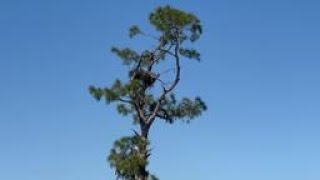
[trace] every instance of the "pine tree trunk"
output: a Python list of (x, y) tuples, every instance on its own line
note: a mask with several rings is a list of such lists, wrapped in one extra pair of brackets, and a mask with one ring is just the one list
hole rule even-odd
[[(146, 140), (148, 140), (148, 137), (150, 126), (145, 124), (141, 124), (141, 136)], [(149, 174), (146, 168), (147, 164), (146, 164), (142, 167), (141, 167), (139, 180), (148, 180)], [(143, 157), (146, 163), (148, 160), (148, 149), (147, 144), (142, 147), (141, 146), (140, 152), (142, 157)]]

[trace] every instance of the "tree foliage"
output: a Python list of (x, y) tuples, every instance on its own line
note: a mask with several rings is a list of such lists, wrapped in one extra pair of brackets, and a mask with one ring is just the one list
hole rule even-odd
[[(149, 147), (149, 141), (148, 137), (149, 131), (155, 120), (162, 120), (167, 123), (171, 124), (179, 120), (187, 122), (201, 115), (207, 108), (203, 100), (199, 97), (192, 98), (184, 97), (179, 100), (174, 92), (180, 80), (181, 74), (181, 62), (182, 58), (200, 60), (200, 53), (196, 50), (183, 47), (186, 42), (192, 43), (198, 40), (202, 33), (202, 27), (200, 21), (194, 14), (185, 12), (174, 8), (170, 6), (157, 7), (149, 16), (149, 22), (155, 28), (157, 35), (151, 36), (143, 31), (136, 25), (129, 28), (129, 37), (133, 38), (137, 36), (150, 37), (155, 40), (156, 48), (151, 48), (142, 52), (138, 52), (129, 48), (124, 48), (112, 47), (111, 50), (121, 60), (124, 65), (129, 67), (127, 77), (127, 81), (123, 82), (118, 79), (109, 87), (103, 87), (89, 86), (89, 91), (94, 98), (99, 101), (104, 101), (108, 105), (115, 102), (118, 113), (124, 116), (131, 116), (134, 123), (140, 128), (131, 136), (127, 136), (115, 141), (114, 146), (111, 150), (108, 160), (112, 168), (114, 168), (119, 179), (130, 180), (143, 180), (158, 179), (147, 171), (148, 159), (151, 153)], [(166, 61), (174, 61), (174, 67), (162, 66), (174, 70), (174, 74), (171, 80), (164, 78), (157, 68)]]

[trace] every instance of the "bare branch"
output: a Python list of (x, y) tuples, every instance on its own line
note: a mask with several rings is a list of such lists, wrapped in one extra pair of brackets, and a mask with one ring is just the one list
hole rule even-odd
[(136, 136), (140, 136), (140, 135), (136, 130), (132, 129), (131, 129), (134, 133)]
[(176, 65), (176, 73), (175, 78), (173, 83), (168, 89), (164, 88), (157, 102), (157, 104), (152, 114), (148, 117), (147, 122), (148, 124), (152, 124), (157, 114), (160, 109), (162, 101), (164, 100), (166, 95), (172, 91), (176, 86), (180, 80), (180, 65), (179, 50), (179, 43), (177, 43), (175, 47), (175, 50), (174, 54)]
[(173, 53), (168, 49), (159, 49), (159, 51), (162, 51), (174, 57), (176, 55)]

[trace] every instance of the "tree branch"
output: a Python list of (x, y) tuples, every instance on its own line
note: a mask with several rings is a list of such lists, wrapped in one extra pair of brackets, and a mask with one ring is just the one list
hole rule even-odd
[(133, 102), (129, 100), (124, 100), (126, 99), (119, 98), (118, 101), (132, 105), (133, 105)]
[(157, 102), (157, 104), (152, 114), (148, 117), (147, 122), (150, 126), (152, 124), (157, 114), (157, 113), (160, 109), (162, 101), (164, 100), (166, 95), (174, 89), (180, 80), (180, 66), (179, 49), (179, 43), (177, 40), (177, 43), (175, 47), (174, 55), (176, 64), (176, 73), (175, 78), (173, 83), (168, 89), (164, 88), (163, 89), (162, 93), (159, 98)]
[(159, 49), (157, 50), (162, 51), (172, 56), (174, 56), (176, 55), (169, 50), (171, 49)]
[(136, 104), (138, 103), (133, 103), (133, 105), (135, 109), (138, 114), (139, 119), (140, 123), (142, 123), (146, 124), (147, 120), (147, 119), (144, 114), (143, 109), (139, 107), (140, 106)]
[[(158, 113), (156, 114), (156, 118), (157, 117), (164, 120), (169, 121), (171, 124), (173, 122), (173, 118), (169, 115), (165, 109), (160, 109)], [(160, 114), (161, 111), (163, 114)]]

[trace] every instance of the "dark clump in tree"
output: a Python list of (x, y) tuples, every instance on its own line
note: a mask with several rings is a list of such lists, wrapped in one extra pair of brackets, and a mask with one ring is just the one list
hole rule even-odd
[[(132, 26), (129, 31), (130, 38), (140, 35), (146, 37), (150, 37), (156, 41), (156, 47), (139, 53), (129, 48), (121, 48), (113, 47), (112, 51), (122, 60), (123, 64), (129, 67), (128, 74), (128, 80), (124, 83), (117, 79), (112, 86), (108, 88), (99, 88), (91, 85), (89, 89), (93, 97), (99, 101), (103, 100), (108, 104), (115, 103), (119, 114), (126, 116), (132, 116), (134, 124), (138, 126), (138, 130), (134, 130), (134, 134), (131, 136), (124, 137), (116, 141), (108, 157), (111, 167), (115, 169), (116, 174), (119, 179), (130, 180), (144, 180), (157, 179), (155, 176), (151, 175), (147, 169), (148, 161), (150, 154), (148, 135), (151, 127), (156, 120), (162, 120), (171, 124), (178, 120), (182, 120), (188, 122), (200, 115), (206, 108), (205, 103), (198, 97), (193, 99), (187, 98), (177, 99), (174, 91), (180, 80), (181, 59), (186, 58), (200, 60), (200, 55), (195, 49), (191, 49), (184, 47), (198, 40), (202, 32), (202, 27), (200, 21), (194, 14), (185, 12), (168, 6), (156, 8), (149, 16), (149, 21), (156, 31), (159, 36), (151, 36), (143, 31), (137, 26)], [(164, 72), (173, 71), (172, 79), (163, 76)], [(162, 73), (160, 73), (160, 68), (164, 68)]]

